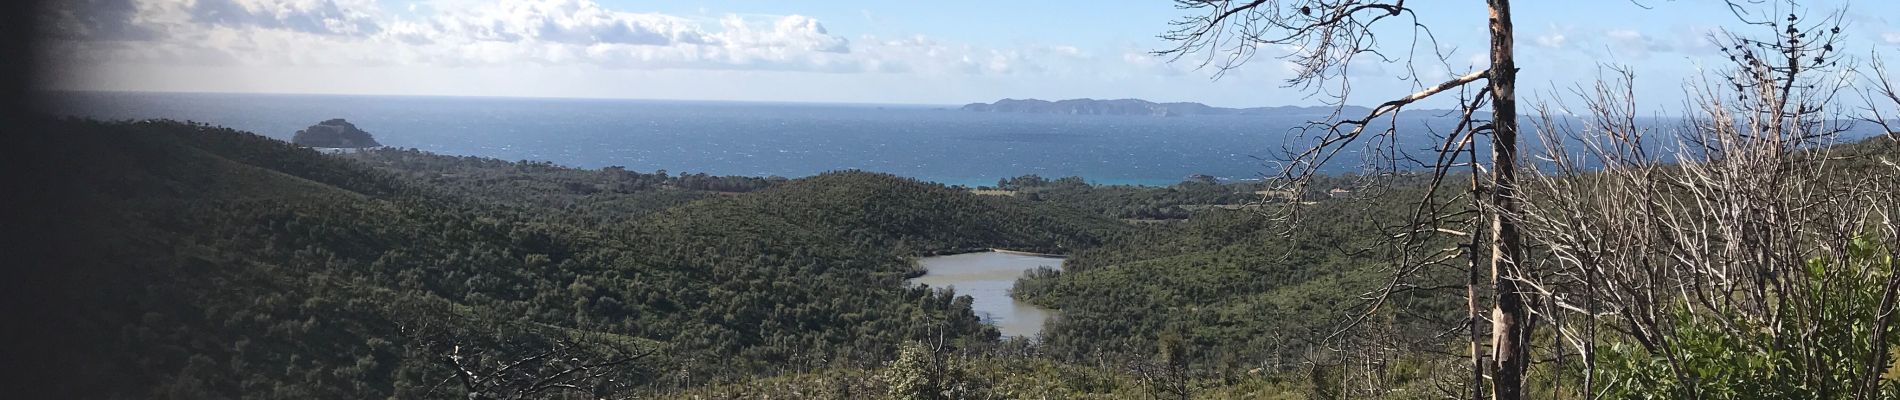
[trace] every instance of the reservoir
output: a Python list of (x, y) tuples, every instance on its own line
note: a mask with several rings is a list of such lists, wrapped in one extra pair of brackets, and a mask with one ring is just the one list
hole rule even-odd
[(970, 295), (973, 299), (972, 307), (977, 316), (996, 327), (1004, 337), (1034, 337), (1040, 333), (1046, 320), (1052, 315), (1052, 311), (1009, 297), (1009, 291), (1015, 281), (1026, 271), (1042, 267), (1061, 268), (1062, 258), (995, 252), (980, 252), (920, 258), (919, 264), (927, 274), (910, 280), (911, 284), (923, 284), (935, 288), (953, 288), (958, 295)]

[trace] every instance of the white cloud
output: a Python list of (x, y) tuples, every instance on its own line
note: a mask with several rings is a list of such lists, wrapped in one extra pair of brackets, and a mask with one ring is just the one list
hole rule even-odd
[(1637, 59), (1646, 58), (1649, 54), (1659, 52), (1668, 52), (1676, 50), (1674, 45), (1657, 39), (1638, 31), (1630, 29), (1613, 29), (1605, 32), (1604, 36), (1608, 41), (1607, 45), (1613, 56), (1619, 56), (1626, 55)]
[(1553, 49), (1562, 49), (1573, 44), (1572, 37), (1576, 31), (1576, 27), (1571, 25), (1559, 25), (1554, 23), (1547, 26), (1544, 33), (1535, 36), (1533, 40), (1536, 45), (1541, 47)]
[(362, 1), (338, 0), (196, 0), (190, 3), (187, 10), (193, 22), (217, 26), (252, 27), (288, 30), (309, 33), (352, 36), (372, 34), (380, 29), (368, 12), (375, 9), (374, 4)]
[(1563, 48), (1567, 41), (1567, 37), (1563, 34), (1559, 33), (1554, 33), (1550, 34), (1537, 36), (1535, 40), (1538, 45), (1550, 48)]
[(584, 45), (600, 43), (652, 45), (705, 44), (708, 36), (696, 25), (682, 18), (658, 14), (613, 12), (589, 0), (510, 0), (465, 11), (450, 11), (436, 17), (428, 26), (436, 31), (437, 38), (450, 41), (490, 41), (511, 42), (536, 41)]
[(1629, 29), (1613, 29), (1605, 32), (1605, 36), (1615, 41), (1626, 42), (1643, 40), (1643, 36), (1641, 32)]
[(128, 23), (141, 14), (140, 5), (130, 0), (78, 1), (60, 1), (57, 6), (45, 8), (41, 20), (44, 33), (55, 39), (76, 40), (149, 40), (158, 34), (149, 27)]
[[(1058, 98), (1081, 97), (1134, 97), (1253, 104), (1235, 99), (1269, 93), (1301, 94), (1281, 87), (1288, 75), (1266, 56), (1213, 82), (1214, 69), (1197, 69), (1193, 57), (1176, 62), (1148, 55), (1146, 45), (1130, 42), (1115, 48), (1069, 46), (1065, 43), (976, 44), (920, 35), (880, 35), (835, 31), (815, 15), (699, 14), (632, 13), (595, 0), (424, 0), (396, 7), (385, 0), (57, 0), (79, 5), (47, 13), (57, 38), (48, 42), (56, 75), (42, 84), (54, 89), (547, 96), (846, 101), (965, 102), (1003, 96)], [(1382, 65), (1356, 65), (1353, 80), (1370, 74), (1387, 79)]]
[(815, 19), (799, 15), (790, 15), (778, 19), (771, 24), (769, 30), (758, 29), (756, 24), (737, 16), (729, 16), (720, 21), (725, 30), (716, 36), (727, 48), (752, 48), (826, 52), (833, 53), (850, 53), (849, 41), (841, 37), (832, 35)]
[(830, 32), (820, 20), (804, 15), (760, 16), (729, 15), (715, 20), (613, 10), (592, 0), (506, 0), (496, 3), (437, 2), (410, 10), (406, 18), (383, 12), (370, 0), (89, 0), (67, 2), (46, 15), (56, 39), (54, 54), (71, 62), (165, 65), (335, 66), (350, 67), (394, 65), (452, 67), (533, 65), (585, 65), (616, 69), (654, 70), (680, 69), (959, 74), (1009, 74), (1051, 72), (1087, 73), (1090, 55), (1074, 47), (1048, 46), (994, 49), (941, 42), (923, 37), (889, 40), (866, 36), (858, 42)]
[(1900, 32), (1888, 32), (1881, 35), (1884, 42), (1888, 44), (1900, 44)]

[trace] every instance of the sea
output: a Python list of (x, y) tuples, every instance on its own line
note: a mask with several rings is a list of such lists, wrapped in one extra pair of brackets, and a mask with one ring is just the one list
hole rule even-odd
[[(1095, 184), (1167, 186), (1199, 174), (1230, 181), (1258, 179), (1281, 171), (1276, 161), (1292, 141), (1289, 131), (1313, 118), (1305, 116), (1125, 116), (965, 112), (955, 106), (514, 98), (113, 92), (62, 92), (46, 103), (50, 113), (110, 120), (170, 119), (204, 122), (288, 141), (295, 132), (325, 119), (345, 118), (385, 145), (444, 154), (547, 162), (587, 169), (618, 166), (637, 171), (723, 175), (800, 177), (838, 170), (866, 170), (967, 187), (994, 185), (999, 179), (1032, 174), (1051, 178), (1077, 176)], [(1324, 171), (1336, 173), (1359, 169), (1363, 166), (1350, 153)], [(1421, 150), (1431, 142), (1408, 143)]]

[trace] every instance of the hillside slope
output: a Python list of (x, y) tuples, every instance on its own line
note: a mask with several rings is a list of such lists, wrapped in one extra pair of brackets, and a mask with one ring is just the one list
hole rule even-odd
[[(38, 127), (64, 159), (65, 205), (31, 226), (59, 227), (48, 234), (67, 243), (38, 270), (47, 273), (46, 301), (63, 307), (27, 317), (48, 332), (74, 332), (46, 364), (73, 372), (48, 391), (82, 396), (188, 398), (245, 397), (408, 398), (461, 396), (441, 360), (444, 342), (500, 358), (551, 348), (559, 342), (586, 342), (583, 358), (658, 351), (617, 376), (613, 387), (593, 387), (598, 394), (699, 385), (755, 374), (841, 365), (868, 365), (888, 358), (900, 342), (917, 338), (991, 341), (996, 333), (976, 320), (964, 300), (901, 285), (916, 252), (967, 247), (1018, 247), (1056, 251), (1095, 242), (1094, 231), (1118, 227), (1112, 220), (1039, 215), (1041, 205), (978, 197), (944, 187), (880, 174), (836, 173), (779, 184), (756, 193), (659, 202), (637, 215), (614, 219), (589, 208), (614, 206), (577, 197), (534, 199), (533, 190), (497, 192), (460, 186), (468, 181), (428, 181), (397, 167), (319, 153), (244, 132), (175, 122), (43, 121)], [(552, 167), (523, 176), (576, 173)]]
[[(1229, 370), (1245, 370), (1265, 364), (1289, 367), (1316, 341), (1360, 309), (1363, 293), (1388, 279), (1396, 255), (1383, 240), (1383, 234), (1404, 217), (1410, 201), (1420, 191), (1398, 190), (1370, 199), (1324, 201), (1302, 206), (1301, 217), (1291, 226), (1253, 210), (1212, 210), (1201, 212), (1181, 224), (1118, 237), (1072, 258), (1059, 273), (1048, 271), (1018, 282), (1015, 291), (1021, 298), (1060, 310), (1061, 316), (1045, 328), (1046, 352), (1068, 359), (1089, 359), (1103, 356), (1144, 358), (1156, 353), (1164, 336), (1184, 341), (1184, 358), (1199, 366)], [(1420, 312), (1400, 318), (1399, 330), (1443, 322), (1460, 304), (1443, 303), (1419, 304), (1410, 299), (1399, 299)]]

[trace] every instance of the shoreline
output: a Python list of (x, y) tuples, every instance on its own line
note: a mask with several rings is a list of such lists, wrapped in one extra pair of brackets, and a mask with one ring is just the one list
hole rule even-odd
[(988, 252), (1049, 258), (1064, 259), (1068, 258), (1067, 255), (1016, 250), (997, 248), (972, 248), (943, 250), (928, 252), (915, 256), (920, 258), (925, 257), (935, 257)]
[(923, 258), (950, 256), (981, 253), (995, 253), (1066, 260), (1069, 256), (1060, 254), (1043, 253), (997, 248), (965, 248), (934, 251), (906, 257), (913, 268), (903, 274), (903, 279), (908, 280), (919, 278), (928, 274), (927, 270), (922, 267)]
[(1018, 255), (1039, 257), (1048, 258), (1065, 259), (1069, 257), (1065, 255), (1042, 253), (995, 248), (989, 248), (989, 252)]
[[(949, 289), (972, 299), (972, 309), (985, 324), (995, 328), (1002, 336), (1038, 340), (1049, 320), (1059, 314), (1059, 310), (1019, 299), (1014, 292), (1014, 285), (1031, 271), (1051, 267), (1050, 263), (1065, 262), (1067, 256), (998, 248), (966, 248), (938, 252), (929, 256), (912, 257), (913, 267), (903, 283), (907, 287), (927, 286), (935, 290)], [(993, 258), (939, 260), (937, 275), (933, 275), (932, 268), (924, 267), (930, 258), (983, 253), (995, 253), (1005, 256)], [(1051, 259), (1059, 261), (1037, 261), (1037, 259)], [(1054, 264), (1055, 269), (1060, 270), (1062, 264)]]

